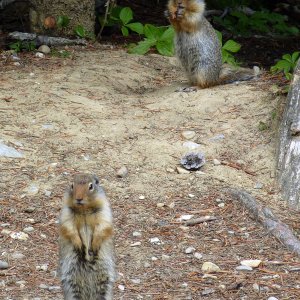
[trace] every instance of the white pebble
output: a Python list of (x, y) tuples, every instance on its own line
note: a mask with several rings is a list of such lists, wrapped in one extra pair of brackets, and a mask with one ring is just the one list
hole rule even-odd
[(239, 271), (251, 271), (254, 269), (252, 267), (246, 266), (241, 266), (243, 265), (236, 267), (236, 270)]
[(193, 247), (189, 247), (185, 249), (185, 253), (187, 254), (190, 254), (195, 252), (195, 248)]
[(141, 237), (142, 233), (141, 235), (141, 232), (135, 231), (131, 234), (135, 237)]
[(28, 227), (26, 227), (22, 230), (27, 233), (35, 231), (34, 230), (34, 228), (30, 226)]
[(165, 203), (157, 203), (157, 207), (160, 208), (164, 207), (165, 205)]
[(143, 196), (142, 194), (140, 197), (139, 195), (139, 200), (144, 200), (145, 198), (144, 194)]
[(153, 261), (157, 261), (158, 259), (159, 258), (152, 256), (154, 257), (151, 257), (152, 262)]
[(211, 262), (204, 262), (201, 268), (202, 271), (208, 273), (220, 272), (220, 267), (215, 264)]
[(130, 244), (130, 247), (136, 247), (141, 245), (141, 242), (137, 242)]
[(188, 139), (193, 139), (195, 137), (196, 133), (193, 131), (184, 131), (183, 130), (182, 135), (184, 138), (190, 140)]
[(161, 243), (159, 239), (160, 238), (155, 237), (154, 238), (150, 238), (150, 243), (155, 244), (160, 244)]
[(196, 196), (193, 194), (188, 194), (189, 199), (190, 198), (194, 198)]
[(200, 260), (201, 258), (202, 260), (203, 256), (201, 253), (197, 252), (195, 252), (194, 255), (195, 258)]
[(215, 166), (220, 165), (221, 165), (221, 162), (217, 159), (213, 159), (213, 163)]

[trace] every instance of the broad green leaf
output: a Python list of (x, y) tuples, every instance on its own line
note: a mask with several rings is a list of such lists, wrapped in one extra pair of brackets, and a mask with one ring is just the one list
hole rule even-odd
[(292, 56), (292, 60), (293, 64), (295, 64), (299, 58), (300, 52), (298, 51), (297, 51), (293, 53)]
[(228, 40), (223, 46), (223, 50), (224, 49), (230, 52), (235, 53), (239, 51), (241, 47), (242, 46), (238, 43), (232, 40)]
[(149, 24), (146, 24), (144, 27), (144, 33), (147, 38), (152, 39), (158, 40), (162, 35), (165, 29), (162, 27), (157, 27), (153, 25)]
[(129, 52), (129, 53), (133, 54), (137, 54), (142, 55), (148, 52), (150, 48), (156, 44), (156, 41), (152, 39), (146, 39), (143, 41), (139, 42), (137, 46), (130, 49)]
[(69, 17), (64, 15), (63, 16), (59, 16), (57, 20), (57, 25), (62, 28), (67, 27), (70, 21)]
[(74, 31), (76, 35), (82, 38), (84, 38), (86, 36), (86, 32), (85, 28), (81, 25), (79, 25), (75, 27)]
[(282, 56), (283, 59), (291, 63), (292, 63), (292, 56), (290, 54), (286, 54)]
[(174, 54), (174, 47), (172, 42), (160, 41), (159, 40), (156, 44), (156, 48), (158, 52), (162, 55), (167, 56), (173, 56)]
[(123, 36), (127, 36), (126, 37), (130, 34), (129, 33), (128, 29), (124, 26), (122, 26), (121, 29)]
[(131, 30), (139, 34), (143, 34), (144, 32), (144, 27), (141, 23), (137, 22), (135, 23), (131, 23), (126, 25), (126, 27), (127, 27)]
[(119, 16), (121, 21), (122, 21), (125, 26), (130, 21), (133, 19), (133, 13), (131, 9), (132, 8), (126, 7), (124, 7), (121, 11)]
[(171, 26), (169, 26), (169, 28), (165, 30), (159, 40), (162, 41), (170, 41), (174, 42), (173, 41), (175, 34), (174, 28)]

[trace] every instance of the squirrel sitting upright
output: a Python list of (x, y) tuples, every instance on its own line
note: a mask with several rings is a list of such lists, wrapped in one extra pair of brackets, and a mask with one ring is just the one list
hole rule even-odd
[(113, 300), (112, 291), (114, 279), (114, 261), (113, 232), (112, 215), (110, 205), (101, 186), (97, 177), (89, 174), (76, 174), (72, 183), (65, 196), (63, 205), (60, 216), (59, 233), (59, 252), (60, 274), (65, 299), (69, 300), (73, 299), (84, 300)]
[(192, 85), (202, 88), (210, 87), (215, 85), (229, 83), (238, 80), (248, 80), (254, 77), (254, 70), (241, 68), (237, 69), (222, 66), (222, 61), (221, 44), (214, 29), (204, 16), (205, 10), (205, 4), (204, 0), (169, 0), (166, 14), (175, 31), (175, 46), (176, 54), (187, 74), (189, 80)]

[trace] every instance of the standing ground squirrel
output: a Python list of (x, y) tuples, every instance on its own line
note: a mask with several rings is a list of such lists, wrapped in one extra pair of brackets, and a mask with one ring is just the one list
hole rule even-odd
[(112, 291), (114, 279), (114, 255), (112, 215), (110, 205), (101, 186), (97, 177), (93, 175), (85, 174), (76, 174), (74, 179), (64, 198), (64, 201), (60, 216), (59, 233), (59, 253), (60, 273), (65, 299), (69, 300), (73, 299), (84, 300), (113, 300)]
[(253, 70), (240, 68), (238, 69), (222, 66), (221, 44), (214, 29), (204, 16), (205, 8), (205, 4), (204, 0), (169, 0), (166, 14), (176, 33), (175, 38), (175, 47), (177, 56), (186, 72), (191, 84), (202, 88), (210, 87), (215, 85), (227, 83), (239, 80), (247, 80), (255, 76)]

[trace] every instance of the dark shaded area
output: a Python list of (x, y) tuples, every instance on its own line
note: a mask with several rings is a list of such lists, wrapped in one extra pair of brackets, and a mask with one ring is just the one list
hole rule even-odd
[[(237, 60), (241, 62), (243, 66), (251, 66), (256, 65), (268, 68), (276, 62), (284, 54), (300, 50), (300, 37), (274, 37), (252, 36), (247, 38), (234, 36), (215, 24), (215, 28), (222, 31), (225, 40), (232, 38), (240, 43), (242, 46), (241, 50), (236, 55)], [(18, 0), (4, 8), (0, 9), (0, 48), (7, 48), (9, 42), (5, 41), (5, 37), (4, 33), (15, 31), (29, 32), (29, 2), (24, 0)], [(144, 24), (149, 23), (164, 26), (169, 24), (167, 19), (163, 16), (168, 0), (161, 1), (131, 0), (119, 0), (117, 4), (123, 7), (128, 6), (133, 10), (134, 16), (134, 21), (138, 21)], [(299, 28), (300, 14), (296, 12), (295, 7), (300, 2), (295, 0), (275, 1), (251, 1), (241, 0), (240, 3), (245, 5), (250, 4), (251, 8), (259, 9), (262, 6), (268, 9), (288, 16), (290, 22)], [(103, 40), (119, 44), (127, 44), (131, 42), (137, 42), (141, 39), (138, 35), (130, 34), (128, 38), (123, 37), (118, 27), (106, 27), (103, 32)], [(233, 5), (238, 1), (228, 0), (219, 1), (213, 0), (207, 1), (207, 9), (220, 9)], [(98, 14), (104, 14), (105, 10), (104, 4), (107, 0), (96, 0), (95, 8)], [(96, 22), (95, 29), (96, 34), (100, 30), (99, 23)]]

